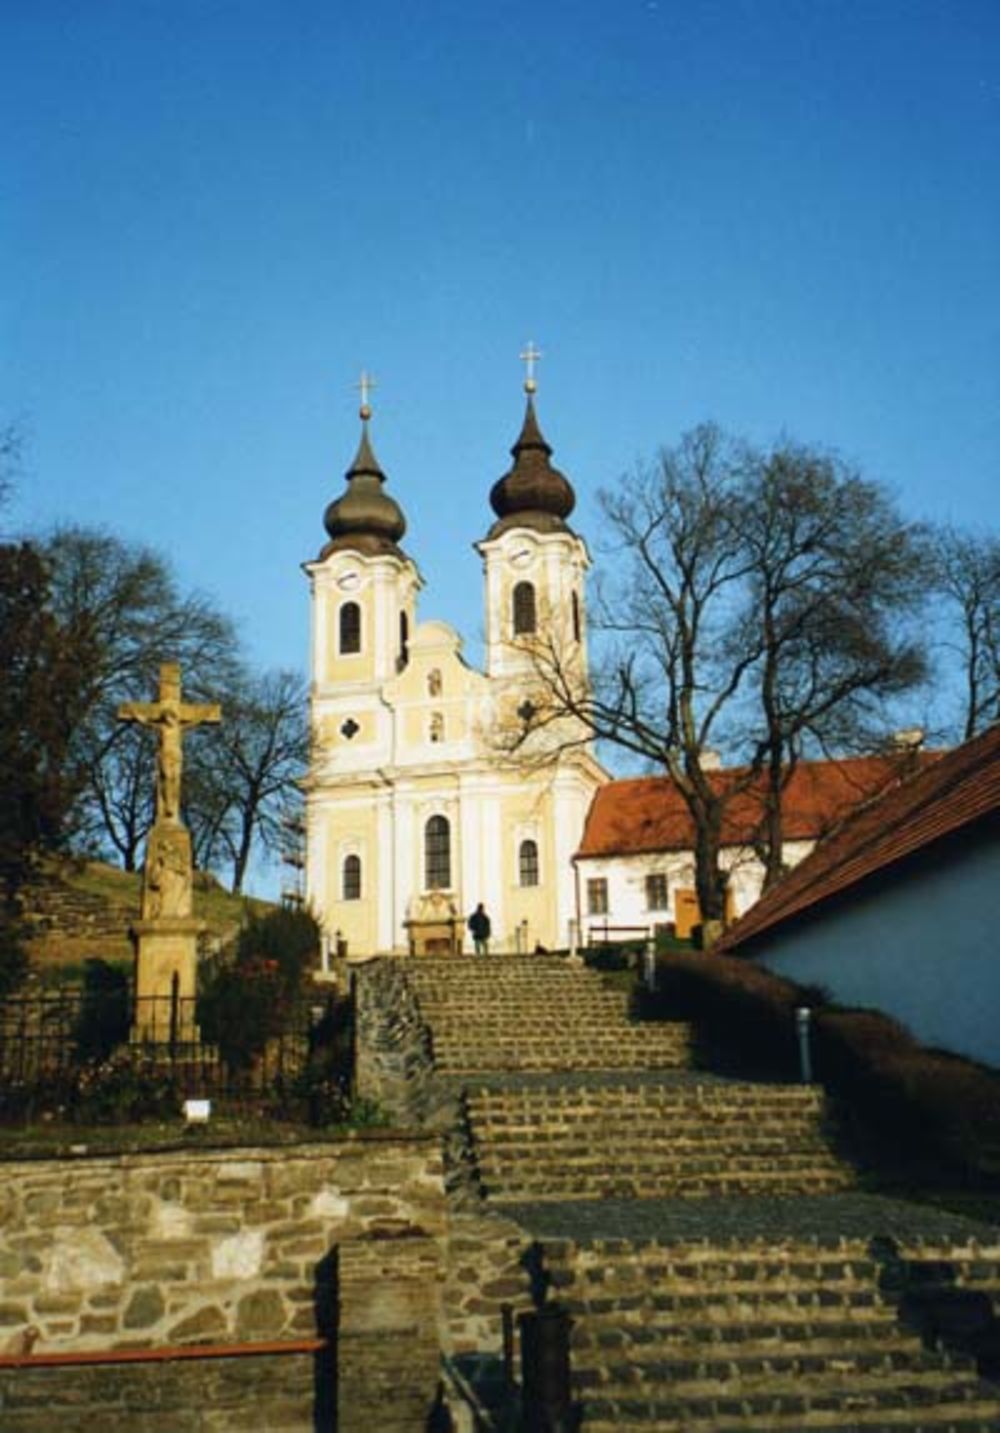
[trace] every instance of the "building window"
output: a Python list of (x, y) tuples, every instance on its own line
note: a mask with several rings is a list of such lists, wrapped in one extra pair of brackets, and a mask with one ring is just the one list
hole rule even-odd
[(342, 870), (342, 900), (347, 901), (361, 900), (361, 860), (359, 856), (353, 854), (345, 857)]
[(442, 676), (439, 669), (435, 668), (430, 670), (427, 677), (427, 689), (428, 695), (435, 697), (440, 696), (442, 692)]
[(443, 741), (444, 737), (444, 716), (440, 713), (433, 713), (430, 718), (429, 731), (429, 738), (431, 743), (439, 743)]
[(450, 859), (450, 828), (448, 820), (444, 816), (436, 815), (429, 819), (425, 828), (425, 884), (427, 889), (441, 889), (451, 887)]
[(539, 882), (539, 863), (537, 842), (532, 839), (527, 839), (520, 842), (519, 853), (519, 884), (523, 887), (536, 887)]
[(359, 605), (353, 601), (342, 604), (339, 611), (339, 650), (341, 654), (345, 655), (361, 653), (361, 611)]
[(608, 887), (606, 878), (594, 878), (587, 881), (587, 900), (588, 914), (592, 916), (608, 915)]
[(665, 910), (668, 906), (668, 883), (666, 874), (661, 872), (647, 874), (645, 880), (646, 908), (650, 911)]
[(409, 622), (406, 611), (399, 611), (399, 653), (397, 667), (401, 671), (406, 667), (408, 660)]
[(580, 605), (578, 593), (574, 590), (571, 595), (572, 628), (574, 641), (579, 642), (581, 638), (581, 628)]
[(535, 589), (531, 583), (523, 581), (517, 583), (513, 590), (513, 627), (514, 635), (530, 635), (536, 632), (536, 604)]

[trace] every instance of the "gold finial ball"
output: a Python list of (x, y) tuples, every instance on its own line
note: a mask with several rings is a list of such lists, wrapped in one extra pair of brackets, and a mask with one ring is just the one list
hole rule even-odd
[(529, 395), (534, 394), (537, 390), (537, 382), (532, 378), (527, 378), (524, 383), (524, 391)]
[(359, 411), (359, 415), (363, 422), (370, 419), (372, 411), (370, 406), (366, 403), (361, 405)]

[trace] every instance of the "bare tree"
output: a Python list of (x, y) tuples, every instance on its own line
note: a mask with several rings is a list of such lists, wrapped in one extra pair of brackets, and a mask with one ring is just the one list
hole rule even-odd
[(309, 752), (306, 685), (299, 673), (277, 671), (258, 676), (245, 674), (220, 697), (225, 712), (222, 727), (209, 738), (192, 737), (187, 817), (206, 864), (217, 865), (224, 860), (232, 866), (231, 890), (241, 892), (254, 846), (273, 852), (281, 843), (283, 815), (302, 797), (299, 784), (306, 771)]
[(916, 612), (923, 598), (920, 531), (900, 519), (885, 493), (834, 457), (785, 442), (766, 454), (745, 450), (736, 508), (748, 569), (742, 612), (724, 641), (732, 664), (748, 651), (760, 652), (751, 670), (745, 711), (738, 712), (730, 743), (761, 775), (762, 817), (756, 844), (765, 869), (765, 889), (783, 874), (783, 792), (804, 752), (869, 750), (881, 744), (886, 728), (886, 704), (919, 685), (927, 672), (922, 646), (908, 629), (907, 616)]
[[(522, 744), (572, 714), (589, 736), (608, 741), (668, 773), (689, 809), (695, 834), (695, 883), (704, 922), (724, 921), (726, 884), (719, 860), (726, 807), (749, 789), (760, 799), (762, 816), (757, 839), (769, 882), (782, 870), (782, 792), (797, 759), (806, 751), (854, 749), (873, 742), (884, 728), (884, 702), (917, 684), (924, 672), (921, 648), (900, 625), (917, 597), (916, 532), (901, 521), (883, 492), (831, 458), (784, 442), (767, 454), (731, 441), (712, 425), (703, 425), (661, 454), (654, 468), (640, 470), (600, 496), (614, 542), (608, 549), (595, 617), (602, 641), (591, 684), (575, 675), (556, 636), (534, 644), (532, 654), (539, 695), (522, 710)], [(722, 778), (717, 770), (717, 748), (734, 763)]]
[(52, 607), (59, 620), (84, 634), (98, 654), (80, 721), (73, 737), (73, 756), (88, 773), (79, 813), (91, 840), (112, 845), (127, 869), (133, 869), (153, 817), (152, 788), (147, 779), (149, 764), (148, 736), (117, 721), (117, 708), (122, 701), (147, 699), (156, 688), (160, 663), (171, 659), (182, 664), (185, 689), (196, 700), (214, 699), (217, 692), (233, 682), (237, 664), (237, 641), (231, 624), (203, 594), (181, 595), (166, 559), (148, 548), (127, 544), (109, 533), (76, 528), (57, 530), (44, 545), (51, 578)]
[(935, 589), (946, 598), (949, 633), (945, 646), (953, 660), (957, 660), (963, 695), (959, 723), (962, 739), (968, 740), (1000, 717), (1000, 539), (993, 535), (964, 533), (949, 527), (932, 536), (931, 558)]

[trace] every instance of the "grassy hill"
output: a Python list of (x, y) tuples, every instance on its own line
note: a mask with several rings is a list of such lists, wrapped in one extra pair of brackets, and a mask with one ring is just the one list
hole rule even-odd
[[(21, 894), (30, 936), (26, 944), (33, 969), (43, 976), (71, 978), (87, 958), (100, 957), (110, 961), (132, 961), (132, 948), (128, 936), (128, 925), (139, 916), (141, 876), (98, 861), (62, 860), (45, 865), (37, 882)], [(228, 893), (207, 873), (195, 873), (194, 914), (207, 925), (209, 937), (227, 942), (239, 927), (247, 910), (267, 910), (270, 903)]]

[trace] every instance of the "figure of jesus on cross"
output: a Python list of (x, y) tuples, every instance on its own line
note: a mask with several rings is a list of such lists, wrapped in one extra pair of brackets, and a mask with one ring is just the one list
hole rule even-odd
[(159, 736), (157, 767), (155, 823), (179, 824), (182, 763), (182, 738), (184, 728), (221, 721), (221, 707), (216, 704), (195, 704), (182, 702), (180, 668), (178, 663), (163, 663), (160, 668), (159, 700), (151, 703), (132, 702), (121, 705), (118, 710), (119, 719), (157, 728)]

